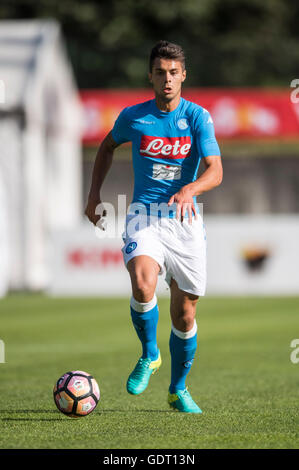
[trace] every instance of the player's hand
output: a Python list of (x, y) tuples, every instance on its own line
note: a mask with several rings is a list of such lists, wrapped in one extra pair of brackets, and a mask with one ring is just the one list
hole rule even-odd
[(107, 216), (107, 212), (102, 205), (102, 203), (100, 197), (90, 197), (88, 200), (87, 205), (85, 210), (85, 214), (91, 222), (95, 225), (97, 225), (99, 220), (102, 218)]
[(197, 219), (197, 215), (192, 194), (190, 190), (183, 186), (179, 191), (172, 196), (171, 197), (168, 202), (168, 206), (173, 205), (171, 204), (176, 203), (176, 220), (183, 222), (185, 214), (187, 210), (189, 224), (192, 224), (192, 216), (193, 212), (196, 220)]

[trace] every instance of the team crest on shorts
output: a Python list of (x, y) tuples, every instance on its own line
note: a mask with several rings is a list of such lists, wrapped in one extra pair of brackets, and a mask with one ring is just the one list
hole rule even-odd
[(180, 130), (184, 130), (188, 128), (188, 124), (187, 119), (183, 118), (178, 120), (177, 125)]
[(129, 254), (136, 249), (137, 245), (137, 243), (135, 242), (130, 242), (127, 246), (125, 251), (126, 251), (127, 254)]

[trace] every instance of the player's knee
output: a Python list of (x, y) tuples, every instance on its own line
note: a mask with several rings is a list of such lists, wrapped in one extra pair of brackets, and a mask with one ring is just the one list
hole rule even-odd
[(184, 317), (182, 318), (177, 319), (177, 321), (176, 325), (173, 325), (180, 331), (185, 332), (189, 331), (193, 328), (194, 324), (194, 318)]
[(154, 279), (149, 278), (145, 278), (141, 276), (136, 276), (132, 288), (133, 286), (133, 295), (135, 299), (139, 302), (148, 302), (153, 298), (155, 291), (155, 287), (156, 283), (155, 283)]
[(173, 319), (173, 321), (174, 327), (180, 331), (185, 332), (189, 331), (193, 328), (195, 319), (195, 312), (193, 308), (182, 308), (177, 310), (176, 314)]

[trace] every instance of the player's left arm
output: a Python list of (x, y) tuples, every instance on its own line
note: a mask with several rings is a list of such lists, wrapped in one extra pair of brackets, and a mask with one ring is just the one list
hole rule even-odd
[(193, 197), (208, 191), (220, 185), (223, 177), (223, 170), (219, 147), (215, 137), (213, 122), (209, 113), (205, 109), (196, 121), (196, 125), (195, 142), (198, 149), (198, 153), (202, 155), (205, 167), (205, 171), (194, 181), (184, 186), (175, 194), (171, 197), (168, 203), (170, 205), (176, 202), (177, 206), (177, 211), (176, 215), (177, 219), (182, 218), (184, 213), (188, 212), (189, 223), (192, 221), (192, 212), (196, 217), (196, 211), (194, 205)]
[(181, 188), (191, 192), (192, 196), (197, 196), (214, 188), (218, 186), (222, 183), (223, 175), (223, 170), (221, 156), (219, 155), (213, 155), (202, 158), (206, 169), (195, 181)]
[(182, 219), (187, 210), (190, 224), (192, 220), (192, 212), (196, 217), (196, 211), (193, 198), (218, 186), (221, 184), (223, 176), (223, 171), (221, 157), (218, 155), (211, 155), (203, 159), (206, 168), (202, 175), (193, 182), (184, 186), (169, 199), (168, 206), (176, 202), (176, 219)]

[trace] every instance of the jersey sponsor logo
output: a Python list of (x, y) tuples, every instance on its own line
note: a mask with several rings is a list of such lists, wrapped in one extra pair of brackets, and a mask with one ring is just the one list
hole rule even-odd
[(141, 139), (140, 152), (142, 155), (157, 158), (177, 159), (181, 159), (185, 158), (189, 156), (191, 152), (191, 136), (175, 137), (159, 137), (143, 135)]
[(175, 165), (171, 165), (156, 163), (154, 163), (153, 166), (153, 176), (152, 174), (153, 179), (162, 180), (177, 180), (181, 179), (181, 166)]

